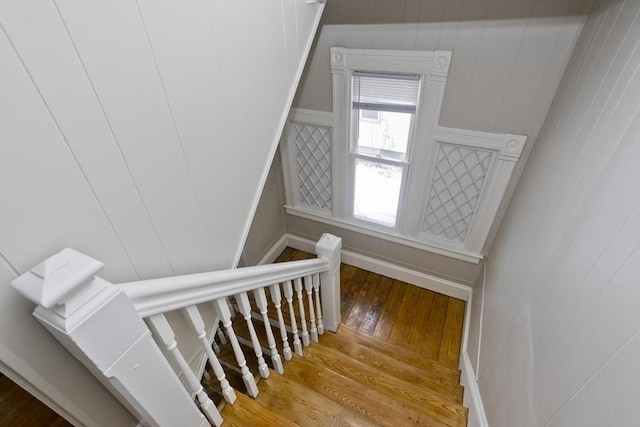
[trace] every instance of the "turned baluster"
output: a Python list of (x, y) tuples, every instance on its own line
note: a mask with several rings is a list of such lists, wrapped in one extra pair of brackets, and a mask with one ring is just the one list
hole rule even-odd
[(216, 426), (220, 426), (223, 420), (215, 405), (204, 391), (202, 386), (178, 348), (174, 332), (163, 314), (159, 314), (148, 317), (152, 329), (177, 363), (183, 374), (191, 390), (196, 396), (202, 410), (211, 423)]
[(258, 360), (258, 367), (261, 377), (265, 379), (269, 377), (269, 369), (263, 357), (261, 345), (257, 336), (252, 320), (250, 303), (246, 292), (243, 292), (235, 296), (239, 311), (243, 316), (246, 322), (255, 354)]
[(321, 302), (320, 295), (319, 291), (320, 291), (320, 274), (313, 274), (313, 286), (315, 298), (316, 307), (317, 327), (317, 331), (320, 336), (324, 333), (324, 328), (322, 316)]
[(292, 357), (291, 349), (288, 342), (288, 337), (281, 306), (282, 298), (280, 289), (279, 284), (275, 284), (270, 286), (270, 292), (272, 300), (276, 309), (278, 320), (281, 337), (283, 345), (283, 353), (285, 360), (289, 361)]
[(307, 328), (306, 321), (306, 317), (303, 299), (302, 290), (303, 287), (302, 282), (302, 278), (298, 278), (294, 280), (294, 285), (298, 300), (300, 317), (301, 327), (302, 333), (301, 331), (302, 342), (305, 347), (309, 346), (309, 334)]
[(209, 344), (209, 341), (206, 335), (204, 322), (199, 311), (196, 306), (190, 306), (183, 309), (183, 314), (185, 318), (195, 331), (197, 336), (201, 341), (215, 375), (220, 384), (223, 396), (229, 404), (233, 404), (236, 400), (236, 396), (234, 391), (227, 380), (223, 369), (217, 357)]
[(312, 276), (311, 275), (304, 277), (304, 287), (307, 294), (308, 300), (311, 339), (315, 342), (318, 342), (318, 330), (317, 332), (315, 313), (312, 293), (313, 289), (312, 280)]
[(246, 360), (232, 326), (231, 317), (229, 307), (225, 298), (221, 299), (213, 300), (213, 304), (216, 309), (218, 314), (222, 320), (223, 327), (224, 327), (229, 341), (233, 349), (236, 360), (240, 369), (243, 381), (247, 390), (248, 395), (255, 398), (258, 394), (258, 389), (254, 378), (247, 366)]
[(301, 342), (298, 333), (294, 307), (293, 304), (293, 288), (290, 279), (284, 283), (283, 291), (288, 304), (290, 315), (291, 326), (293, 331), (293, 342), (294, 350), (297, 354), (301, 356), (303, 355)]
[(277, 349), (275, 340), (268, 315), (266, 294), (264, 288), (260, 288), (254, 291), (254, 294), (257, 306), (262, 316), (266, 334), (267, 336), (267, 340), (271, 355), (271, 359), (274, 367), (274, 370), (280, 374), (284, 374), (283, 364)]
[(227, 343), (227, 340), (221, 328), (217, 328), (216, 336), (220, 339), (220, 343), (223, 345)]

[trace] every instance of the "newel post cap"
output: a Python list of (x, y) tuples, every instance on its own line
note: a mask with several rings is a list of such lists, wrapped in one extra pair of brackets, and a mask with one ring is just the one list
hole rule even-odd
[(105, 265), (101, 262), (96, 260), (73, 249), (66, 248), (37, 265), (27, 272), (11, 282), (12, 287), (31, 301), (45, 308), (50, 308), (65, 301), (76, 289), (94, 277)]
[(318, 241), (316, 245), (316, 255), (328, 258), (334, 258), (339, 255), (342, 244), (342, 240), (341, 238), (328, 233), (324, 233)]

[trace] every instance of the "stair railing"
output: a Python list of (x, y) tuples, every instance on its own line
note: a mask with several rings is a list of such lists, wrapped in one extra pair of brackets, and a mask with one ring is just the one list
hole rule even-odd
[[(285, 361), (291, 359), (291, 347), (302, 356), (302, 345), (306, 346), (326, 329), (335, 332), (340, 322), (340, 284), (339, 275), (341, 239), (325, 233), (316, 244), (317, 259), (313, 259), (117, 284), (112, 284), (96, 276), (104, 264), (72, 249), (66, 249), (49, 258), (12, 282), (13, 287), (37, 305), (33, 315), (146, 426), (218, 426), (223, 422), (220, 413), (204, 390), (198, 377), (180, 350), (175, 332), (165, 314), (180, 310), (192, 332), (200, 343), (218, 381), (225, 401), (231, 405), (237, 398), (227, 379), (221, 362), (216, 355), (216, 335), (221, 343), (230, 342), (248, 394), (256, 398), (258, 390), (254, 377), (250, 370), (233, 326), (232, 315), (237, 310), (246, 322), (261, 377), (268, 378), (269, 372), (252, 318), (257, 317), (263, 321), (267, 340), (265, 350), (276, 372), (283, 373), (282, 359), (278, 352), (272, 322), (278, 328)], [(210, 324), (206, 324), (200, 310), (203, 305), (212, 304), (214, 316)], [(268, 315), (267, 290), (278, 319), (271, 320)], [(289, 310), (289, 320), (282, 309), (285, 303)], [(258, 311), (252, 311), (250, 293)], [(296, 316), (294, 303), (297, 299), (299, 311)], [(305, 313), (304, 294), (306, 295), (308, 313)], [(289, 332), (293, 339), (289, 346)]]

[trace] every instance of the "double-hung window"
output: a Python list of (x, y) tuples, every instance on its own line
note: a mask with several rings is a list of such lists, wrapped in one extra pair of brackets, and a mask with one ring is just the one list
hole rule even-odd
[(333, 97), (333, 112), (293, 109), (282, 145), (283, 167), (288, 213), (387, 240), (474, 262), (479, 261), (526, 138), (520, 135), (498, 134), (439, 126), (439, 120), (452, 53), (448, 51), (404, 51), (333, 48), (330, 53)]
[(351, 195), (350, 200), (351, 214), (354, 219), (366, 221), (388, 227), (397, 227), (398, 220), (406, 185), (410, 156), (411, 143), (419, 97), (420, 77), (415, 74), (372, 73), (356, 71), (352, 73), (351, 82), (350, 164), (349, 169)]

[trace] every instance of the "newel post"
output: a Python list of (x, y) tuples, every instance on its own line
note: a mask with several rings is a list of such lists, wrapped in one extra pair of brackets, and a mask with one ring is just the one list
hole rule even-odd
[(102, 263), (71, 249), (64, 249), (13, 281), (12, 286), (19, 292), (38, 305), (33, 314), (56, 338), (62, 345), (101, 381), (106, 388), (146, 426), (209, 426), (208, 422), (199, 410), (153, 340), (146, 325), (125, 293), (106, 281), (94, 275), (104, 267)]
[(329, 270), (325, 272), (320, 273), (321, 291), (322, 306), (324, 327), (332, 332), (336, 332), (341, 321), (341, 295), (340, 278), (341, 250), (341, 238), (325, 233), (316, 244), (316, 253), (318, 257), (325, 259), (329, 261)]

